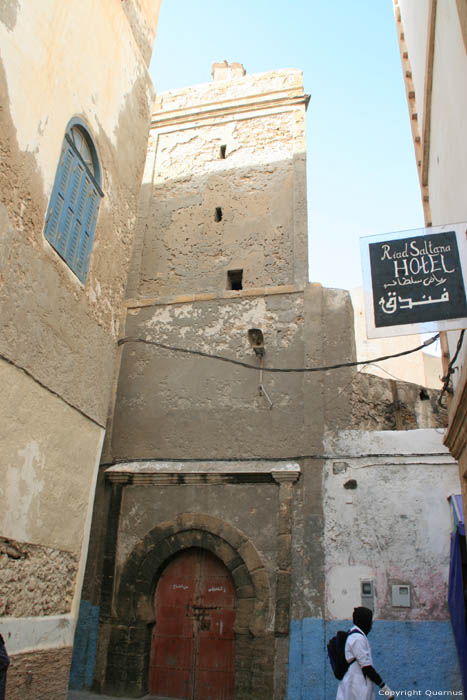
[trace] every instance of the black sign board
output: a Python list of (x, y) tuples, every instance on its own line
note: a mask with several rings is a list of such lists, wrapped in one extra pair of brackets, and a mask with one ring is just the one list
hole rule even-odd
[(467, 317), (467, 305), (461, 263), (455, 230), (447, 230), (437, 233), (428, 233), (424, 228), (424, 235), (381, 241), (368, 244), (375, 328), (439, 321)]

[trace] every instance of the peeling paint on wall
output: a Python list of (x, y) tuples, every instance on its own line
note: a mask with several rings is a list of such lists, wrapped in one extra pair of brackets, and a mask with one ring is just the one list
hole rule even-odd
[(44, 487), (44, 481), (40, 478), (45, 464), (45, 456), (41, 454), (38, 442), (30, 439), (22, 449), (17, 449), (17, 459), (15, 465), (7, 465), (6, 474), (6, 484), (2, 495), (7, 503), (15, 504), (14, 512), (9, 515), (14, 522), (13, 529), (16, 534), (16, 538), (27, 542), (32, 536), (30, 522), (35, 523), (40, 529), (43, 525), (39, 509), (39, 496)]
[[(324, 481), (326, 588), (326, 610), (331, 619), (348, 617), (355, 605), (362, 604), (361, 581), (374, 581), (374, 601), (376, 617), (388, 620), (444, 620), (448, 619), (447, 596), (451, 522), (447, 497), (458, 488), (457, 465), (444, 448), (440, 436), (438, 450), (443, 456), (426, 452), (427, 433), (437, 438), (437, 432), (420, 430), (405, 433), (414, 456), (393, 453), (383, 457), (379, 451), (384, 451), (391, 442), (391, 434), (379, 433), (373, 449), (375, 456), (348, 457), (349, 453), (358, 452), (358, 444), (361, 439), (360, 453), (364, 454), (365, 434), (353, 433), (353, 446), (347, 443), (346, 470), (335, 473), (333, 459), (325, 462)], [(392, 606), (391, 585), (404, 584), (410, 587), (411, 606), (407, 608)], [(357, 488), (348, 491), (344, 485), (353, 479)]]
[(3, 536), (20, 542), (43, 546), (79, 555), (89, 500), (92, 494), (93, 480), (104, 431), (35, 382), (23, 372), (0, 360), (0, 382), (2, 389), (0, 400), (0, 422), (2, 433), (2, 457), (5, 467), (5, 478), (0, 487), (0, 531)]

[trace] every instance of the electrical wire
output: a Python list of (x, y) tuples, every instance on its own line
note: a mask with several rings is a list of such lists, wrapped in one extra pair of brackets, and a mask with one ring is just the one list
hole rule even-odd
[(415, 348), (394, 354), (371, 359), (318, 367), (292, 368), (274, 368), (255, 365), (241, 361), (206, 352), (173, 346), (158, 342), (141, 338), (128, 336), (120, 339), (118, 342), (118, 346), (129, 343), (141, 343), (153, 346), (170, 351), (199, 356), (229, 363), (249, 369), (266, 372), (280, 372), (284, 373), (293, 372), (313, 372), (326, 371), (349, 367), (354, 367), (360, 365), (365, 365), (407, 355), (419, 351), (435, 342), (439, 337), (439, 333), (434, 336)]
[[(373, 365), (373, 363), (369, 361), (368, 365), (369, 367), (373, 366), (375, 367), (397, 381), (402, 382), (407, 381), (403, 379), (394, 375), (382, 367), (380, 367), (377, 365)], [(366, 368), (362, 368), (363, 371)], [(375, 376), (379, 376), (377, 375), (372, 375)]]

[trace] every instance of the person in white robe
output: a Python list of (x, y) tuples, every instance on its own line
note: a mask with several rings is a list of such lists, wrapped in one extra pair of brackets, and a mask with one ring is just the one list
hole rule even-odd
[(339, 684), (336, 700), (375, 700), (374, 685), (379, 686), (379, 693), (378, 698), (394, 700), (394, 694), (374, 669), (370, 645), (367, 636), (371, 630), (373, 613), (370, 609), (363, 607), (356, 607), (353, 613), (353, 625), (347, 638), (345, 646), (345, 660), (350, 664), (348, 670)]

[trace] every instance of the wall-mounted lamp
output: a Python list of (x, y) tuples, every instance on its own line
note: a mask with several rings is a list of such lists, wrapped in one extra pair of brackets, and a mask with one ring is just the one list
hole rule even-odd
[(250, 344), (259, 360), (260, 372), (260, 378), (259, 391), (260, 395), (265, 397), (269, 404), (270, 409), (272, 410), (273, 404), (263, 385), (263, 362), (265, 353), (264, 342), (264, 337), (262, 331), (257, 328), (248, 329), (248, 339)]
[(253, 328), (248, 330), (248, 338), (249, 342), (253, 349), (255, 353), (258, 357), (263, 357), (265, 353), (264, 342), (264, 338), (263, 334), (261, 330), (257, 328)]

